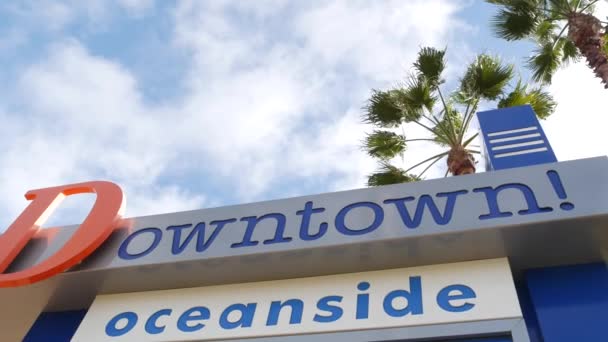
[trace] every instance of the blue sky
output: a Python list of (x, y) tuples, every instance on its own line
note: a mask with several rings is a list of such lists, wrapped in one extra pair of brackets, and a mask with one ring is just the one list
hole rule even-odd
[[(447, 91), (458, 80), (459, 73), (477, 52), (498, 54), (505, 60), (520, 65), (532, 46), (528, 43), (508, 43), (492, 37), (488, 22), (495, 9), (480, 1), (431, 0), (385, 1), (162, 1), (142, 0), (90, 1), (13, 1), (0, 3), (0, 117), (1, 121), (0, 227), (6, 227), (27, 204), (22, 195), (30, 189), (97, 179), (109, 179), (121, 185), (127, 194), (127, 216), (137, 216), (364, 187), (366, 175), (373, 171), (376, 164), (359, 149), (361, 139), (370, 128), (360, 123), (361, 109), (371, 89), (390, 87), (404, 78), (420, 46), (448, 47)], [(559, 71), (550, 90), (560, 104), (554, 116), (543, 123), (560, 160), (608, 154), (608, 141), (600, 128), (608, 122), (589, 125), (606, 106), (603, 88), (581, 62)], [(69, 199), (48, 224), (77, 223), (91, 204), (92, 198)], [(416, 161), (435, 147), (420, 144), (405, 155), (407, 160)], [(428, 177), (442, 176), (446, 166), (439, 165)], [(527, 79), (527, 70), (520, 68), (522, 78)], [(607, 5), (599, 8), (605, 14)]]

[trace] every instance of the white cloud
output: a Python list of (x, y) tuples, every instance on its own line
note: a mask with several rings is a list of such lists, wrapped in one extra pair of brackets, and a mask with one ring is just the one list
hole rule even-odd
[(6, 2), (0, 3), (0, 12), (5, 12), (4, 15), (10, 15), (12, 21), (18, 22), (22, 32), (27, 32), (37, 30), (47, 33), (60, 33), (78, 20), (82, 20), (85, 24), (86, 28), (95, 31), (102, 29), (112, 20), (116, 10), (125, 10), (130, 16), (139, 16), (154, 8), (155, 0), (88, 0), (84, 1), (78, 0), (22, 0), (24, 1)]
[(132, 201), (130, 196), (131, 192), (129, 186), (123, 190), (126, 192), (128, 210), (132, 212), (144, 214), (152, 214), (167, 213), (181, 211), (188, 209), (199, 209), (203, 203), (207, 204), (207, 198), (199, 194), (193, 194), (176, 186), (168, 186), (162, 187), (149, 184), (145, 190), (138, 188), (134, 189), (133, 193), (140, 195)]
[[(170, 146), (165, 146), (162, 140), (166, 127), (162, 118), (155, 110), (144, 106), (141, 102), (136, 82), (127, 70), (116, 64), (92, 55), (81, 45), (73, 40), (53, 46), (44, 62), (31, 66), (24, 72), (18, 85), (21, 102), (17, 104), (21, 112), (4, 113), (0, 116), (5, 124), (0, 129), (3, 137), (12, 137), (9, 149), (0, 156), (0, 163), (5, 166), (0, 171), (0, 190), (9, 195), (0, 199), (0, 206), (9, 217), (13, 217), (23, 206), (22, 194), (30, 189), (97, 179), (108, 179), (118, 183), (128, 190), (129, 204), (127, 208), (127, 215), (150, 214), (152, 200), (158, 201), (157, 213), (165, 210), (192, 209), (202, 206), (204, 198), (200, 195), (191, 194), (184, 189), (175, 189), (174, 185), (162, 186), (157, 184), (159, 175), (166, 169), (173, 157)], [(75, 217), (69, 216), (59, 223), (67, 224)], [(157, 114), (159, 120), (149, 120)], [(79, 217), (80, 213), (76, 210), (73, 214)]]
[[(445, 46), (448, 36), (463, 27), (454, 15), (459, 6), (453, 2), (436, 1), (394, 2), (354, 2), (338, 1), (333, 3), (320, 2), (299, 9), (294, 13), (282, 11), (281, 5), (265, 12), (259, 21), (247, 22), (246, 27), (230, 20), (224, 13), (244, 11), (240, 5), (206, 7), (199, 2), (182, 2), (176, 12), (176, 43), (195, 52), (197, 65), (190, 80), (192, 95), (186, 102), (186, 109), (193, 114), (194, 125), (207, 142), (221, 140), (221, 144), (200, 144), (220, 171), (221, 176), (238, 180), (242, 198), (255, 197), (282, 179), (321, 177), (332, 189), (364, 185), (364, 176), (374, 168), (374, 163), (360, 151), (359, 144), (368, 128), (359, 123), (360, 108), (369, 94), (370, 86), (387, 86), (406, 74), (404, 66), (410, 64), (421, 45), (440, 43)], [(280, 35), (272, 31), (275, 17), (283, 17)], [(416, 18), (422, 10), (434, 12), (424, 21)]]
[(298, 17), (296, 21), (296, 31), (306, 39), (312, 52), (318, 54), (322, 60), (331, 64), (349, 64), (357, 74), (375, 79), (395, 80), (397, 75), (402, 76), (404, 69), (418, 52), (418, 47), (422, 45), (436, 45), (440, 47), (447, 45), (446, 37), (452, 28), (456, 31), (463, 29), (463, 24), (455, 18), (456, 12), (463, 6), (459, 2), (435, 0), (425, 1), (331, 1), (312, 9)]

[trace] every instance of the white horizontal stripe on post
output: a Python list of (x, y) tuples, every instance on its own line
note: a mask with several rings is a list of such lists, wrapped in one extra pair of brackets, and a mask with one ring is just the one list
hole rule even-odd
[(494, 139), (490, 140), (489, 142), (493, 144), (494, 143), (504, 142), (518, 140), (529, 138), (539, 137), (541, 136), (540, 133), (531, 133), (533, 134), (528, 134), (517, 136), (504, 138)]
[(490, 148), (494, 151), (497, 151), (502, 150), (519, 147), (520, 147), (543, 144), (546, 142), (543, 139), (536, 140), (528, 142), (519, 143), (504, 145), (497, 146)]
[(547, 147), (540, 147), (542, 148), (538, 148), (525, 150), (513, 152), (504, 153), (495, 155), (495, 158), (500, 158), (518, 155), (533, 153), (546, 151), (548, 150)]
[(532, 126), (523, 128), (516, 129), (501, 131), (499, 131), (491, 133), (488, 134), (488, 137), (492, 137), (497, 136), (504, 135), (508, 134), (525, 132), (530, 131), (536, 130), (539, 128), (536, 126)]

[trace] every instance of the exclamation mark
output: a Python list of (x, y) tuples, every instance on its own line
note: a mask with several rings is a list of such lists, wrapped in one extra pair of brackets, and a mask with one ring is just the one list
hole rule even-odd
[[(551, 171), (547, 171), (547, 175), (557, 195), (561, 199), (566, 199), (567, 197), (566, 193), (558, 173), (553, 170), (549, 170)], [(563, 210), (571, 210), (574, 208), (574, 204), (567, 202), (562, 202), (559, 207)]]

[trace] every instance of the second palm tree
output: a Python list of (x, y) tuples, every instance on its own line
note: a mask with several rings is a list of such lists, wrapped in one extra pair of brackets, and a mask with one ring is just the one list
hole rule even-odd
[[(368, 154), (380, 161), (381, 169), (368, 177), (368, 185), (373, 186), (406, 182), (418, 180), (434, 165), (442, 159), (446, 159), (447, 169), (446, 174), (459, 175), (474, 173), (476, 169), (474, 155), (481, 152), (477, 149), (471, 147), (478, 133), (469, 132), (469, 127), (481, 101), (496, 101), (499, 108), (530, 104), (540, 118), (545, 118), (553, 112), (555, 104), (552, 98), (540, 88), (533, 88), (518, 82), (510, 92), (506, 92), (513, 77), (513, 66), (502, 64), (499, 59), (488, 55), (479, 55), (467, 68), (456, 90), (446, 97), (441, 89), (445, 82), (442, 76), (445, 66), (445, 51), (427, 47), (421, 49), (413, 66), (414, 71), (408, 78), (404, 85), (387, 90), (374, 90), (365, 108), (364, 121), (375, 126), (375, 130), (365, 138), (364, 147)], [(415, 163), (407, 168), (400, 168), (391, 163), (392, 159), (404, 153), (409, 142), (422, 141), (432, 142), (444, 148), (442, 152)], [(409, 122), (418, 126), (430, 134), (414, 139), (406, 139), (405, 128)], [(424, 167), (421, 172), (414, 174), (412, 170)]]

